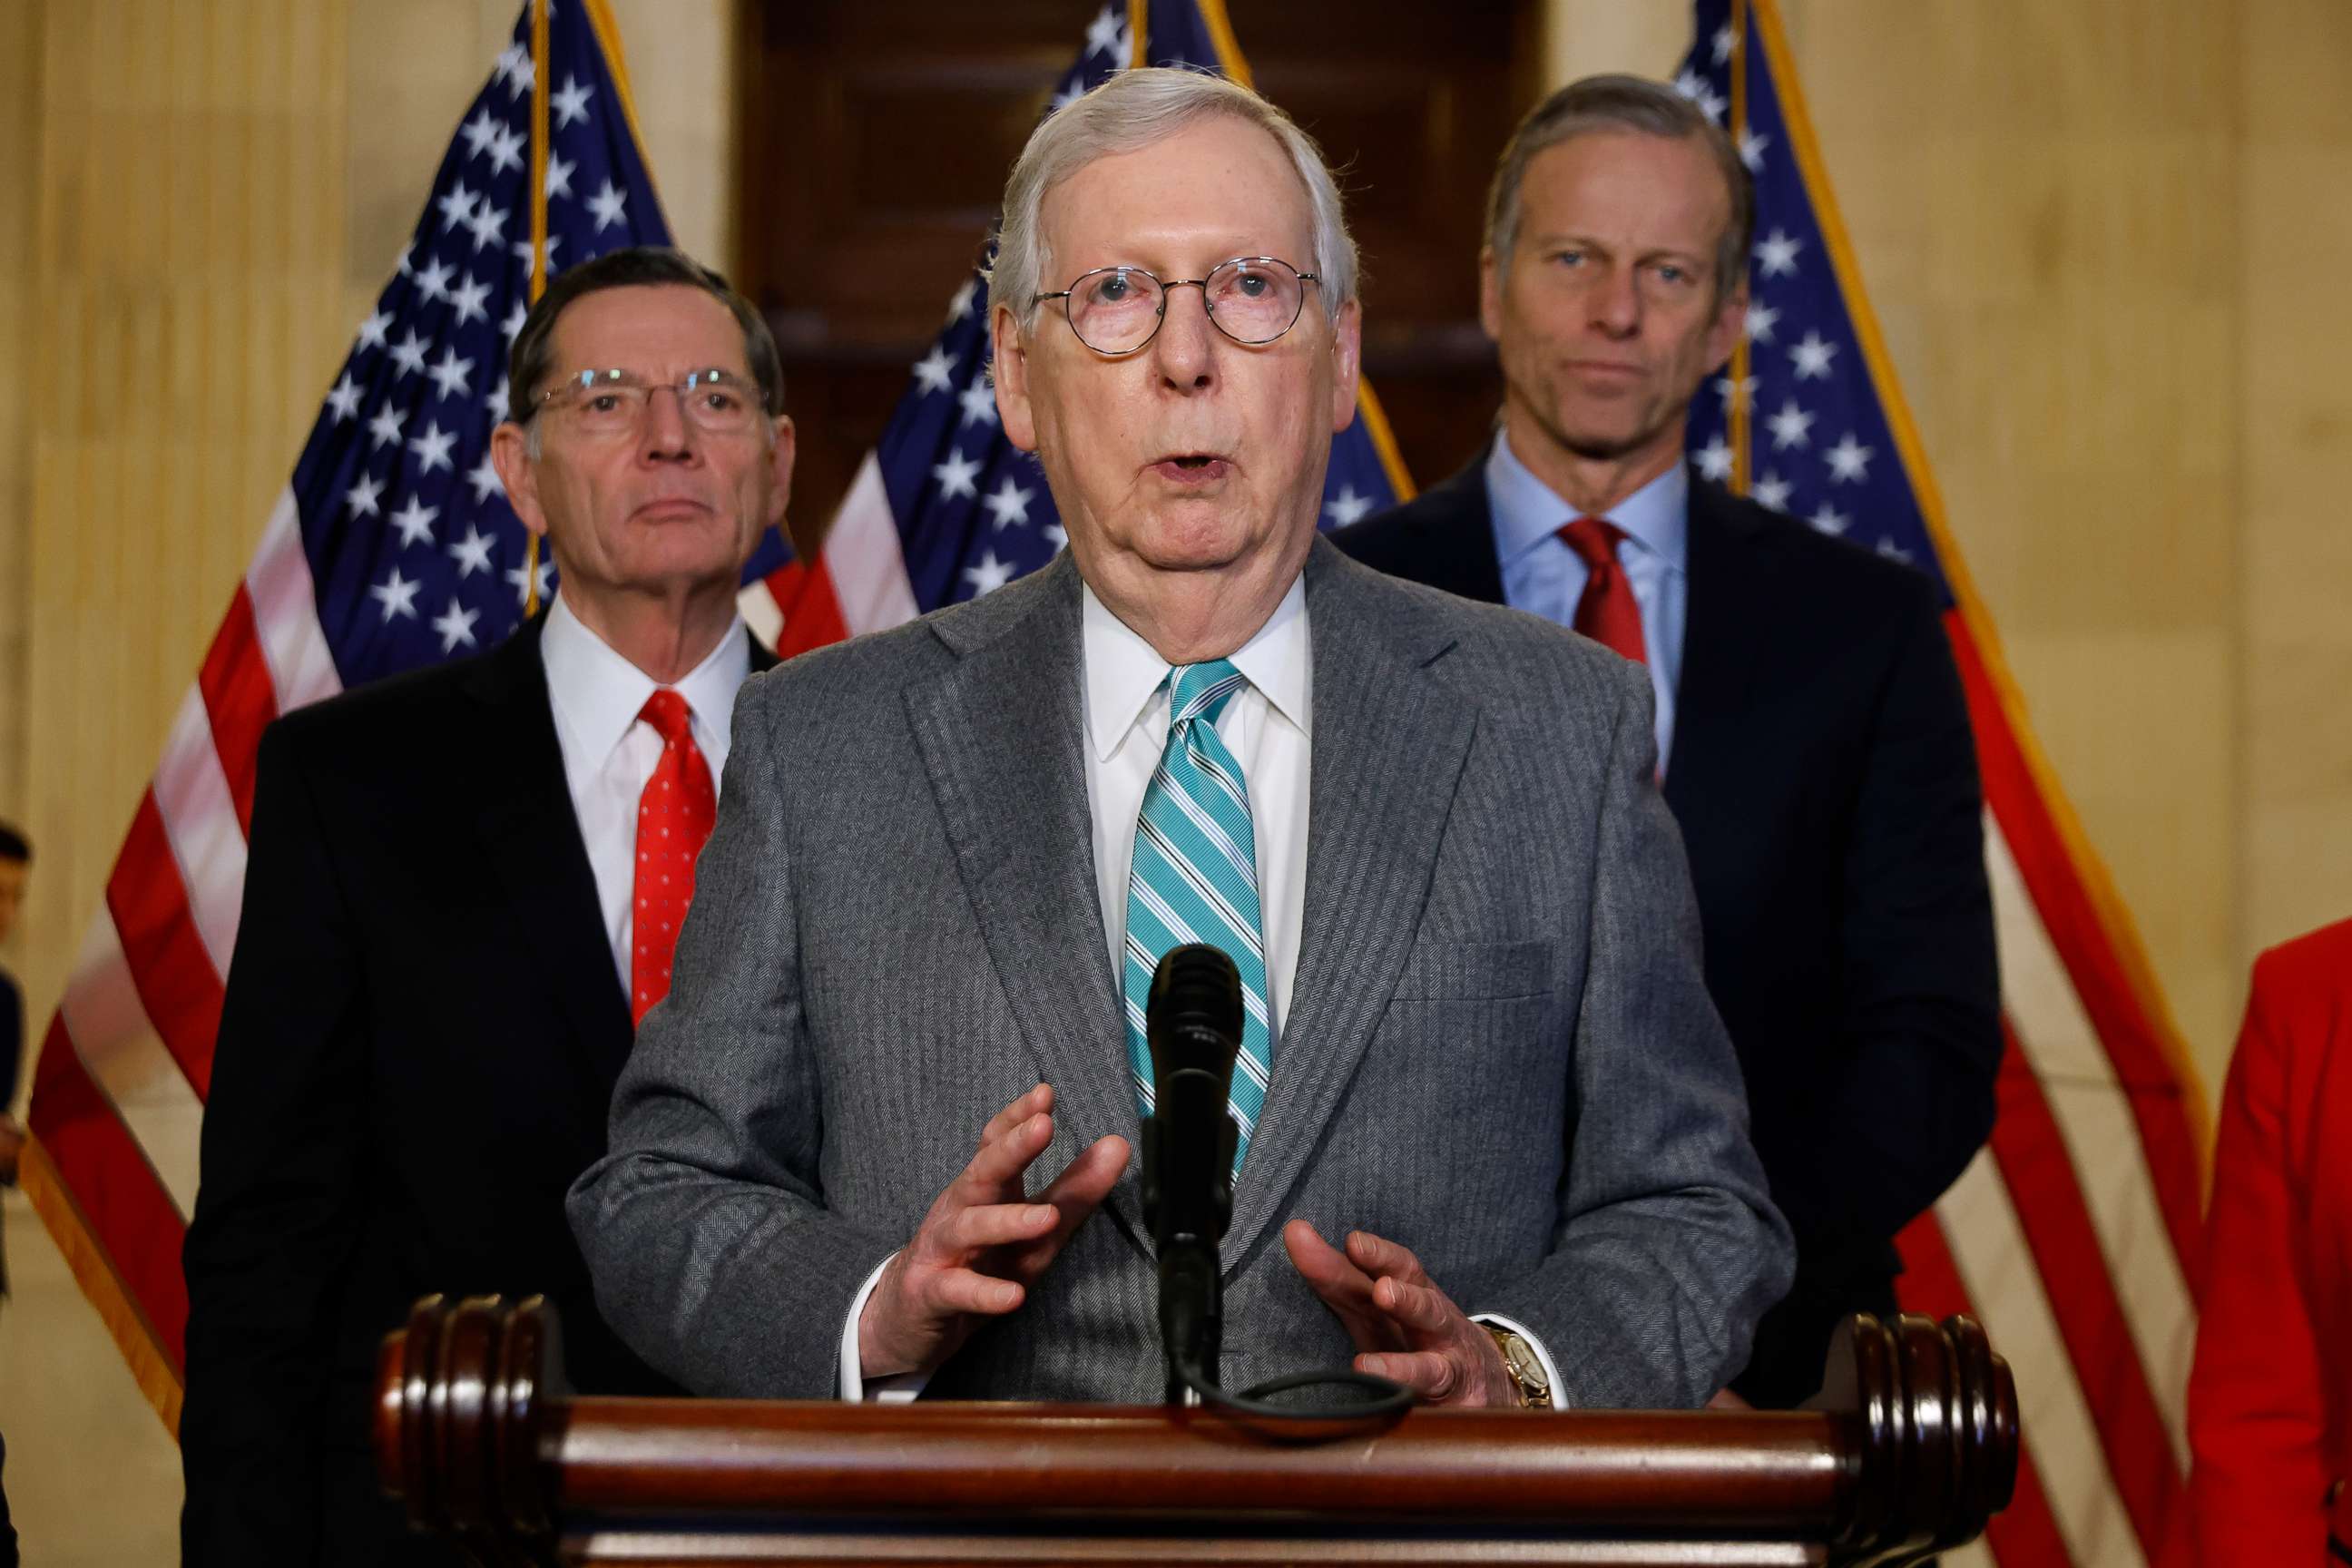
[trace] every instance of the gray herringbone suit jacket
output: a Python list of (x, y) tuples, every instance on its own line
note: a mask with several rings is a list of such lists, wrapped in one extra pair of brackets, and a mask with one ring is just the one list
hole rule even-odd
[[(1695, 1406), (1743, 1364), (1754, 1321), (1786, 1286), (1790, 1249), (1748, 1143), (1738, 1068), (1702, 984), (1694, 902), (1675, 828), (1654, 787), (1648, 684), (1615, 656), (1538, 619), (1381, 577), (1318, 541), (1306, 571), (1314, 688), (1307, 889), (1294, 995), (1225, 1243), (1225, 1384), (1348, 1362), (1349, 1339), (1286, 1259), (1279, 1227), (1303, 1216), (1332, 1239), (1358, 1226), (1408, 1245), (1465, 1310), (1512, 1316), (1544, 1339), (1573, 1405)], [(1080, 580), (1067, 554), (1028, 580), (895, 630), (800, 657), (742, 689), (717, 830), (702, 856), (669, 1000), (646, 1019), (614, 1099), (609, 1154), (574, 1184), (569, 1208), (609, 1321), (655, 1367), (708, 1395), (828, 1398), (851, 1298), (969, 1160), (986, 1119), (1042, 1079), (1057, 1089), (1057, 1131), (1032, 1189), (1098, 1136), (1138, 1128), (1121, 1016), (1096, 894), (1082, 759)], [(1155, 1401), (1162, 1392), (1152, 1263), (1133, 1166), (1015, 1314), (979, 1333), (929, 1384), (932, 1396)]]

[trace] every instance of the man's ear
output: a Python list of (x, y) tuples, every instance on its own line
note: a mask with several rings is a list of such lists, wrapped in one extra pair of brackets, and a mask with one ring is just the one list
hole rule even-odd
[(1360, 365), (1360, 338), (1361, 310), (1360, 300), (1346, 301), (1333, 324), (1334, 385), (1333, 390), (1332, 429), (1335, 435), (1346, 429), (1353, 422), (1358, 410)]
[(544, 538), (547, 533), (547, 521), (537, 492), (535, 466), (527, 455), (528, 435), (520, 426), (509, 420), (500, 423), (493, 431), (490, 457), (509, 500), (527, 530)]
[(768, 458), (772, 470), (771, 494), (765, 521), (769, 526), (782, 527), (787, 514), (796, 456), (796, 427), (789, 416), (778, 415), (772, 421), (772, 436)]
[(1037, 447), (1029, 366), (1017, 317), (1010, 306), (1000, 304), (992, 309), (992, 377), (1000, 417), (1005, 437), (1017, 449), (1034, 453)]
[(1502, 318), (1501, 291), (1504, 280), (1502, 268), (1491, 246), (1482, 247), (1479, 259), (1480, 283), (1480, 304), (1479, 312), (1482, 328), (1490, 341), (1499, 342)]

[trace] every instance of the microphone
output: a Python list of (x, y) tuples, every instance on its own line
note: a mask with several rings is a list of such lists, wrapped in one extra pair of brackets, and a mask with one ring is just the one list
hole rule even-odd
[(1145, 1026), (1153, 1077), (1154, 1111), (1142, 1126), (1141, 1188), (1145, 1217), (1153, 1233), (1159, 1265), (1159, 1310), (1171, 1403), (1179, 1403), (1199, 1382), (1216, 1387), (1223, 1314), (1219, 1245), (1231, 1215), (1233, 1165), (1239, 1131), (1228, 1110), (1231, 1079), (1243, 1029), (1244, 1007), (1238, 971), (1229, 955), (1209, 945), (1189, 944), (1173, 948), (1160, 960), (1148, 994)]

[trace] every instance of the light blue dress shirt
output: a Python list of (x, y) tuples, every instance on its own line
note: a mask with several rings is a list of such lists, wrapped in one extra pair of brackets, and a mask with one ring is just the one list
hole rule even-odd
[[(1655, 706), (1655, 738), (1662, 777), (1671, 751), (1687, 605), (1686, 546), (1689, 481), (1686, 467), (1677, 462), (1604, 515), (1623, 533), (1618, 554), (1639, 606)], [(1517, 459), (1503, 432), (1497, 431), (1484, 473), (1506, 603), (1570, 627), (1590, 574), (1582, 560), (1558, 532), (1580, 514)]]

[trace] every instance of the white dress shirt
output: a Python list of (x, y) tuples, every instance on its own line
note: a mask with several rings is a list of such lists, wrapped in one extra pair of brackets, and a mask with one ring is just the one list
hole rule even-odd
[[(1269, 1043), (1276, 1077), (1283, 1070), (1279, 1042), (1292, 993), (1302, 931), (1309, 805), (1312, 679), (1311, 643), (1303, 575), (1294, 582), (1264, 626), (1229, 658), (1248, 683), (1223, 710), (1213, 728), (1242, 767), (1254, 830), (1269, 1003)], [(1097, 889), (1111, 974), (1122, 976), (1129, 879), (1135, 835), (1145, 794), (1165, 750), (1171, 721), (1168, 662), (1082, 584), (1084, 761)], [(864, 1380), (859, 1366), (859, 1320), (888, 1259), (866, 1279), (851, 1303), (839, 1347), (840, 1394), (846, 1401), (908, 1402), (920, 1394), (927, 1373)], [(1495, 1317), (1479, 1318), (1528, 1337), (1556, 1388), (1559, 1383), (1545, 1348), (1516, 1322)], [(1124, 1059), (1125, 1041), (1105, 1043)]]
[[(648, 698), (662, 686), (614, 649), (572, 614), (559, 590), (541, 634), (541, 656), (569, 792), (599, 896), (600, 914), (624, 994), (630, 990), (635, 846), (640, 798), (665, 747), (659, 733), (637, 717)], [(728, 753), (733, 700), (750, 670), (749, 633), (739, 616), (705, 660), (674, 686), (690, 708), (690, 733), (709, 763), (716, 790)]]

